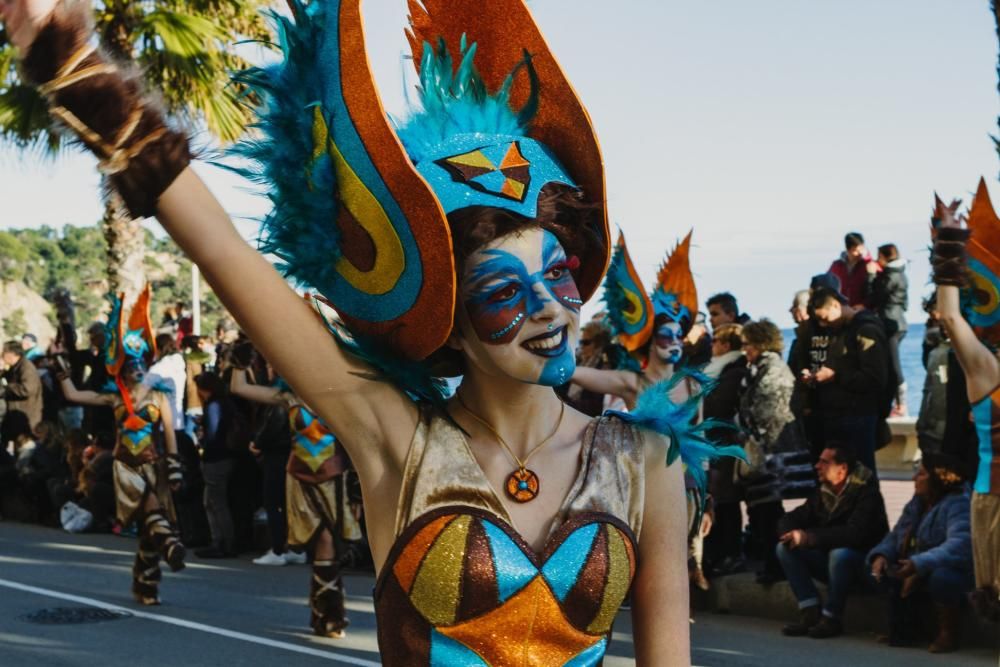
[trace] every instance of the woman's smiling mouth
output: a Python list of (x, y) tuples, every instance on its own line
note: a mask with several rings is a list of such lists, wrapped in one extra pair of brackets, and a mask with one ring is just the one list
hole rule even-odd
[(549, 357), (559, 356), (565, 350), (567, 342), (566, 325), (556, 330), (532, 338), (522, 343), (522, 347), (532, 353), (540, 356)]

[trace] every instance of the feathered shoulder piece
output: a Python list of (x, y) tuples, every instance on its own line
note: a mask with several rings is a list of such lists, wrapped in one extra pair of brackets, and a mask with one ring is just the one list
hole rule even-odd
[(672, 321), (680, 323), (685, 333), (689, 330), (698, 309), (697, 292), (690, 264), (690, 247), (693, 230), (668, 254), (657, 275), (657, 284), (651, 296), (655, 314), (668, 316)]
[[(706, 432), (715, 429), (738, 429), (734, 424), (716, 419), (709, 419), (695, 425), (700, 402), (714, 387), (714, 382), (702, 373), (692, 369), (680, 369), (669, 378), (651, 385), (639, 395), (635, 409), (629, 413), (610, 411), (606, 412), (625, 421), (668, 437), (670, 441), (666, 464), (670, 465), (679, 457), (703, 493), (708, 485), (704, 464), (723, 456), (729, 456), (746, 460), (743, 449), (736, 445), (719, 446), (707, 437)], [(692, 379), (699, 389), (680, 404), (676, 402), (670, 396), (678, 385)]]
[(622, 346), (630, 353), (643, 349), (651, 337), (653, 330), (653, 306), (634, 267), (626, 246), (624, 235), (620, 232), (604, 283), (603, 299), (607, 307), (607, 320)]
[(994, 350), (1000, 347), (1000, 221), (991, 202), (985, 180), (981, 179), (967, 219), (970, 236), (967, 245), (969, 288), (962, 290), (962, 304), (964, 313), (980, 339)]

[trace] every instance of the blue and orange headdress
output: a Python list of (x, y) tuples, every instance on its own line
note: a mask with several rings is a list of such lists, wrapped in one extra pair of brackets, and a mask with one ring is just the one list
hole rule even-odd
[(976, 331), (978, 337), (992, 349), (1000, 348), (1000, 221), (991, 203), (985, 180), (981, 179), (966, 222), (971, 234), (966, 246), (969, 284), (968, 288), (962, 290), (962, 307), (964, 315)]
[(698, 309), (697, 291), (690, 265), (690, 247), (693, 230), (668, 254), (657, 275), (657, 285), (651, 296), (655, 316), (666, 316), (669, 320), (680, 324), (685, 335), (690, 329)]
[(141, 361), (146, 368), (150, 366), (155, 356), (155, 340), (150, 315), (151, 290), (147, 283), (132, 307), (127, 322), (124, 318), (123, 307), (124, 294), (109, 296), (112, 306), (105, 329), (105, 344), (104, 361), (108, 374), (113, 377), (119, 376), (124, 365), (129, 360)]
[(620, 234), (605, 281), (603, 297), (608, 309), (608, 319), (621, 344), (630, 352), (640, 351), (646, 346), (654, 332), (654, 321), (661, 316), (670, 321), (679, 323), (685, 333), (690, 329), (697, 306), (697, 292), (691, 271), (689, 257), (692, 232), (687, 235), (668, 255), (657, 274), (657, 287), (647, 296), (630, 257), (622, 234)]
[[(424, 360), (444, 344), (453, 326), (456, 281), (448, 212), (474, 205), (500, 207), (533, 218), (541, 188), (552, 182), (581, 188), (589, 201), (603, 208), (605, 188), (602, 159), (588, 115), (547, 46), (523, 0), (426, 0), (409, 3), (410, 25), (407, 34), (418, 73), (420, 110), (395, 124), (384, 111), (366, 55), (359, 0), (290, 0), (292, 18), (274, 15), (285, 60), (277, 65), (252, 70), (239, 77), (259, 98), (257, 139), (242, 144), (235, 153), (256, 163), (249, 175), (267, 185), (274, 209), (263, 221), (261, 250), (276, 255), (285, 274), (326, 298), (356, 340), (390, 358), (412, 362)], [(588, 231), (602, 238), (581, 261), (576, 280), (584, 300), (595, 292), (607, 265), (609, 244), (606, 217), (601, 214), (601, 228)]]

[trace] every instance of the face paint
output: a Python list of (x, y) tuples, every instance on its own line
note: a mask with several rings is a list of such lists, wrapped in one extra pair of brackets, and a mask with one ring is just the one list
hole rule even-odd
[[(524, 381), (557, 386), (568, 380), (575, 369), (574, 349), (581, 298), (570, 271), (580, 263), (574, 258), (568, 259), (555, 236), (545, 230), (535, 229), (506, 237), (477, 252), (470, 258), (464, 277), (466, 285), (464, 303), (469, 322), (491, 365), (510, 375)], [(538, 330), (543, 321), (546, 328)]]
[(135, 382), (142, 382), (146, 373), (146, 368), (144, 363), (138, 359), (128, 358), (122, 366), (122, 376), (130, 379)]
[(667, 322), (655, 330), (654, 344), (656, 352), (661, 361), (667, 363), (676, 365), (680, 362), (683, 352), (682, 329), (681, 324), (674, 322)]

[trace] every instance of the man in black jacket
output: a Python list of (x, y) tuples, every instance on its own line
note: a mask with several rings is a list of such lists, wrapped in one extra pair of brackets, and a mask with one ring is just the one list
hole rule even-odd
[[(822, 485), (804, 504), (784, 516), (779, 525), (780, 534), (777, 555), (799, 604), (801, 619), (783, 628), (783, 634), (790, 636), (833, 637), (843, 633), (841, 619), (850, 586), (861, 578), (864, 559), (867, 552), (879, 542), (888, 531), (888, 523), (883, 499), (876, 480), (870, 470), (854, 458), (853, 449), (845, 443), (828, 443), (815, 466)], [(827, 601), (821, 612), (819, 594), (812, 580), (813, 576), (828, 583)]]
[[(0, 446), (7, 447), (7, 440), (12, 440), (21, 435), (29, 435), (42, 419), (43, 404), (42, 395), (42, 384), (38, 372), (33, 363), (26, 358), (20, 341), (9, 341), (3, 344), (0, 366), (0, 386), (3, 398), (6, 402), (6, 409), (2, 431), (3, 441)], [(14, 419), (14, 413), (21, 412), (26, 419)], [(17, 422), (23, 422), (27, 427), (14, 427)]]
[(809, 405), (814, 419), (818, 420), (819, 428), (811, 429), (810, 438), (823, 440), (811, 443), (814, 452), (821, 450), (828, 441), (846, 441), (854, 446), (858, 460), (877, 475), (875, 460), (876, 438), (879, 422), (886, 416), (890, 363), (885, 335), (880, 320), (874, 313), (857, 310), (846, 304), (837, 292), (828, 288), (817, 288), (810, 297), (810, 306), (817, 326), (809, 345), (803, 345), (798, 354), (806, 358), (795, 366), (801, 369), (799, 379), (807, 388)]

